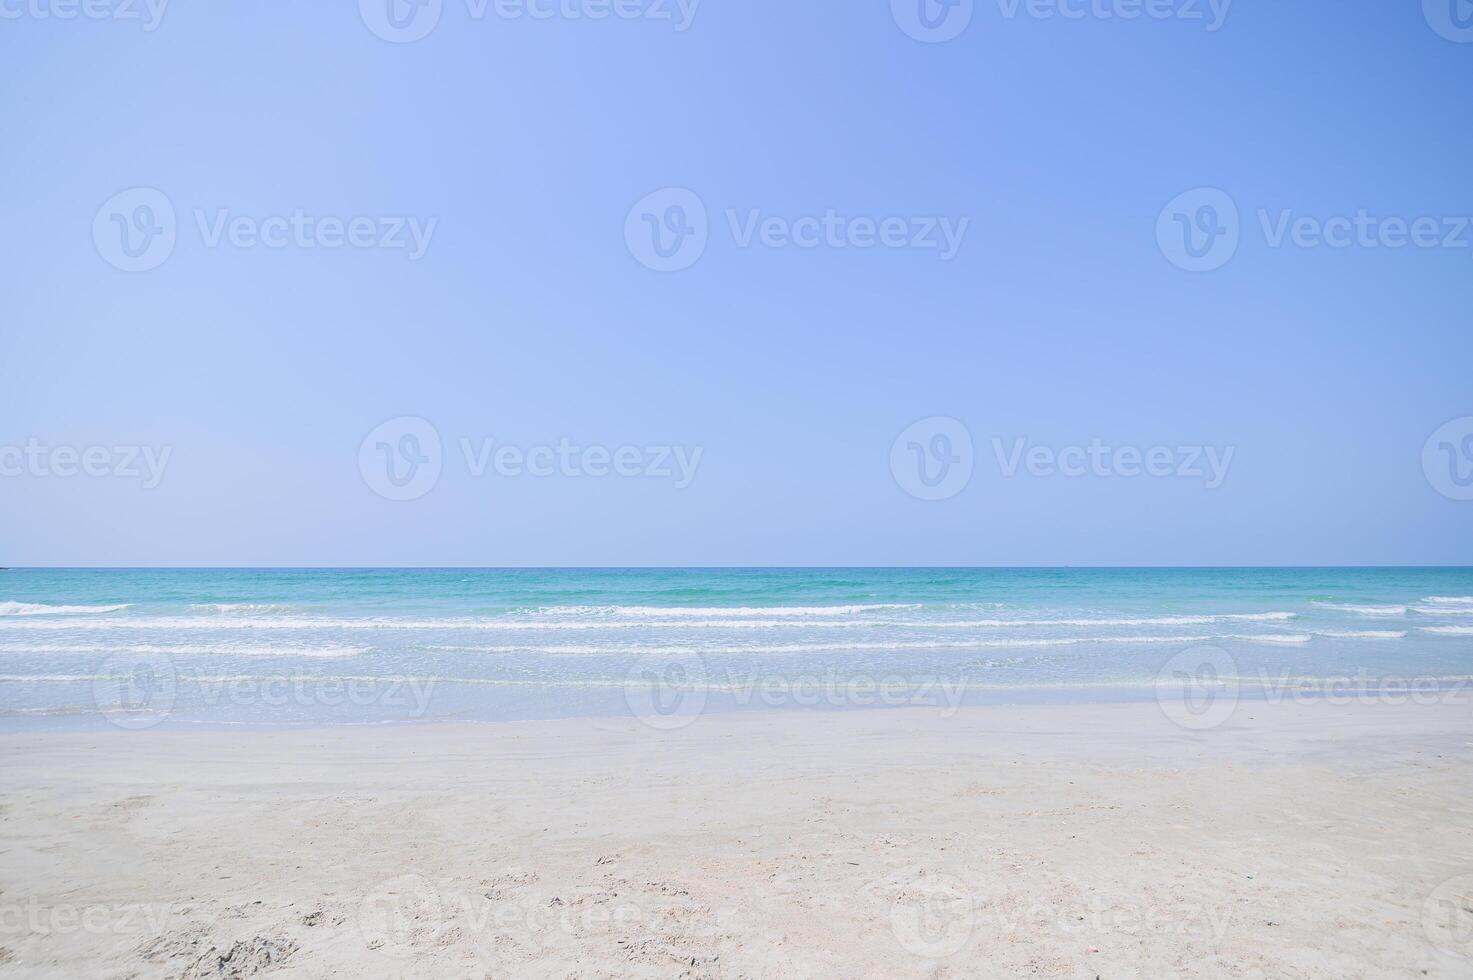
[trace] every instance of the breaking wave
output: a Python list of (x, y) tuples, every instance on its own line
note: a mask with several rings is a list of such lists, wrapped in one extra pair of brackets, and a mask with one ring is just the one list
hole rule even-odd
[(119, 611), (129, 608), (129, 604), (95, 606), (77, 605), (55, 605), (6, 601), (0, 603), (0, 616), (67, 615), (101, 614)]

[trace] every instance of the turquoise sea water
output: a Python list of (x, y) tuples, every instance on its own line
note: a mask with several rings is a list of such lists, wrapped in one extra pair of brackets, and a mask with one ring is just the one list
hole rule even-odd
[(1349, 678), (1360, 684), (1461, 685), (1473, 672), (1473, 568), (1345, 569), (30, 570), (0, 570), (0, 724), (5, 727), (362, 724), (447, 719), (501, 719), (661, 713), (669, 700), (695, 694), (701, 710), (854, 709), (892, 705), (1044, 700), (1081, 702), (1152, 697), (1163, 670), (1184, 650), (1210, 649), (1217, 669), (1252, 680)]

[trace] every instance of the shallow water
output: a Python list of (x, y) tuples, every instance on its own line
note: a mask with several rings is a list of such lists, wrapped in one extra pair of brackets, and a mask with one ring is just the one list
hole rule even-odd
[(1179, 666), (1182, 651), (1205, 649), (1220, 674), (1234, 674), (1255, 691), (1336, 680), (1338, 691), (1461, 687), (1473, 673), (1473, 568), (1357, 569), (73, 570), (0, 571), (0, 724), (9, 729), (83, 726), (365, 724), (451, 718), (502, 719), (664, 712), (667, 701), (697, 691), (704, 711), (767, 707), (814, 709), (1036, 700), (1096, 701), (1146, 697)]

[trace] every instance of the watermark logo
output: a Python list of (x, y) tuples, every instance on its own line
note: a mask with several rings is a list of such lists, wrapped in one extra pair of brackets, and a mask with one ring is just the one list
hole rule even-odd
[(937, 416), (919, 420), (908, 427), (895, 439), (890, 452), (890, 468), (893, 477), (902, 490), (919, 500), (938, 501), (953, 498), (965, 489), (973, 475), (974, 451), (971, 436), (965, 425), (955, 418)]
[(364, 23), (373, 34), (392, 43), (411, 43), (422, 39), (434, 30), (440, 20), (443, 0), (359, 0), (359, 10)]
[(483, 867), (479, 884), (469, 888), (458, 880), (432, 880), (417, 874), (402, 875), (381, 882), (359, 903), (358, 928), (368, 948), (393, 958), (423, 957), (441, 947), (447, 937), (496, 937), (498, 942), (511, 941), (531, 954), (565, 947), (567, 937), (618, 936), (634, 931), (658, 930), (667, 922), (662, 915), (648, 916), (645, 909), (603, 885), (577, 885), (546, 902), (523, 888), (538, 878), (535, 872), (513, 867), (499, 870)]
[(940, 43), (953, 40), (966, 30), (971, 21), (974, 11), (974, 0), (891, 0), (891, 10), (894, 21), (903, 32), (915, 40), (926, 43)]
[(425, 419), (411, 416), (401, 416), (384, 422), (369, 433), (361, 443), (358, 456), (359, 472), (365, 484), (378, 495), (391, 501), (409, 501), (423, 497), (435, 487), (441, 476), (443, 458), (440, 436), (435, 427)]
[(1236, 709), (1240, 690), (1236, 660), (1226, 651), (1218, 647), (1203, 645), (1187, 649), (1170, 658), (1158, 672), (1155, 683), (1155, 695), (1159, 706), (1169, 720), (1186, 730), (1201, 731), (1217, 727), (1227, 721)]
[(100, 713), (113, 725), (128, 730), (141, 730), (154, 727), (162, 722), (172, 713), (178, 694), (178, 674), (172, 657), (161, 654), (144, 655), (116, 654), (102, 662), (93, 679), (93, 699)]
[(98, 210), (94, 218), (92, 233), (94, 244), (100, 256), (112, 266), (126, 272), (143, 272), (156, 268), (169, 258), (175, 247), (177, 236), (177, 221), (173, 204), (163, 192), (151, 187), (135, 187), (120, 192), (107, 200)]
[[(1171, 478), (1201, 481), (1206, 490), (1215, 490), (1225, 484), (1237, 447), (1196, 444), (1176, 445), (1111, 445), (1098, 438), (1077, 445), (1053, 446), (1032, 442), (1026, 437), (1007, 438), (991, 437), (992, 455), (1001, 478), (1010, 479), (1024, 474), (1037, 478)], [(975, 454), (971, 436), (964, 424), (952, 417), (933, 417), (911, 424), (892, 444), (890, 452), (891, 473), (898, 485), (909, 494), (923, 500), (945, 500), (964, 491), (973, 474)]]
[[(206, 249), (338, 249), (403, 251), (412, 262), (425, 256), (438, 225), (438, 219), (404, 215), (359, 216), (315, 215), (302, 208), (262, 217), (237, 213), (228, 208), (191, 210), (195, 232)], [(159, 267), (172, 255), (179, 237), (179, 224), (172, 201), (159, 189), (143, 187), (119, 192), (101, 206), (93, 219), (93, 242), (104, 261), (126, 272), (144, 272)]]
[(1473, 500), (1473, 415), (1451, 420), (1440, 427), (1427, 439), (1422, 451), (1422, 468), (1427, 481), (1439, 494), (1452, 500), (1465, 501)]
[(1204, 187), (1187, 191), (1172, 199), (1160, 212), (1156, 225), (1157, 244), (1164, 256), (1177, 267), (1192, 272), (1208, 272), (1221, 267), (1234, 257), (1240, 238), (1240, 219), (1236, 204), (1226, 192), (1216, 188)]
[[(704, 456), (704, 447), (667, 444), (582, 445), (564, 437), (553, 443), (522, 445), (487, 437), (476, 439), (462, 436), (458, 440), (459, 456), (470, 478), (606, 478), (636, 478), (667, 481), (677, 490), (685, 490), (694, 482)], [(389, 420), (373, 430), (360, 444), (358, 458), (360, 475), (367, 487), (386, 499), (404, 501), (422, 498), (435, 487), (442, 474), (444, 456), (439, 431), (427, 420), (410, 415)]]
[[(668, 22), (676, 32), (685, 32), (691, 25), (701, 0), (464, 0), (465, 15), (470, 22), (479, 23), (491, 17), (499, 21), (602, 21), (606, 20)], [(359, 0), (360, 14), (365, 24), (374, 35), (392, 43), (409, 43), (423, 39), (439, 26), (444, 0)]]
[(919, 957), (930, 959), (942, 959), (959, 953), (970, 941), (975, 925), (976, 912), (972, 893), (960, 879), (945, 873), (918, 876), (904, 883), (899, 889), (891, 905), (890, 918), (892, 933), (905, 950)]
[(693, 723), (705, 710), (707, 698), (706, 682), (707, 672), (704, 660), (697, 653), (651, 653), (640, 657), (629, 670), (624, 687), (626, 702), (633, 715), (646, 725), (657, 730), (670, 731), (681, 729)]
[(1124, 936), (1209, 938), (1216, 945), (1227, 935), (1234, 911), (1229, 907), (1190, 903), (1150, 904), (1113, 903), (1104, 895), (1092, 894), (1086, 902), (1034, 902), (1028, 905), (1014, 901), (990, 900), (955, 876), (911, 867), (865, 886), (860, 893), (872, 900), (889, 901), (892, 933), (906, 951), (926, 959), (939, 960), (964, 952), (979, 927), (1008, 941), (1045, 934), (1120, 940)]
[[(1376, 215), (1364, 208), (1327, 217), (1297, 213), (1291, 209), (1256, 208), (1253, 212), (1252, 232), (1261, 236), (1267, 249), (1398, 250), (1409, 248), (1424, 250), (1468, 250), (1473, 247), (1473, 217), (1465, 215), (1433, 216)], [(1156, 228), (1158, 246), (1167, 259), (1180, 268), (1194, 272), (1210, 272), (1229, 262), (1249, 228), (1244, 227), (1235, 202), (1224, 192), (1214, 188), (1201, 188), (1179, 195), (1160, 212)]]
[(409, 958), (431, 945), (446, 927), (447, 916), (445, 903), (434, 883), (422, 875), (406, 874), (382, 882), (363, 898), (359, 908), (358, 926), (368, 948), (392, 957)]
[(658, 272), (674, 272), (688, 268), (696, 263), (704, 253), (709, 235), (709, 223), (704, 201), (692, 191), (684, 188), (664, 188), (647, 195), (633, 206), (626, 217), (624, 232), (626, 245), (631, 255), (644, 266)]
[(1424, 901), (1421, 918), (1424, 933), (1433, 946), (1445, 953), (1458, 957), (1473, 958), (1473, 874), (1463, 874), (1444, 881)]
[[(769, 214), (758, 208), (728, 208), (723, 211), (724, 229), (737, 249), (764, 248), (778, 250), (908, 250), (934, 253), (943, 263), (953, 260), (959, 253), (970, 225), (968, 217), (844, 214), (832, 207), (813, 213), (794, 215)], [(703, 198), (685, 188), (667, 188), (646, 196), (627, 214), (624, 230), (626, 246), (639, 263), (659, 272), (679, 271), (693, 265), (703, 255), (713, 230)]]
[(1473, 3), (1468, 0), (1422, 0), (1423, 12), (1429, 26), (1440, 36), (1448, 40), (1459, 43), (1473, 43)]

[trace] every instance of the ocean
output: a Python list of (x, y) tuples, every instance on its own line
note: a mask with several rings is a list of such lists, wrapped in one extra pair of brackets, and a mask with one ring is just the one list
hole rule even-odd
[(910, 706), (946, 711), (964, 704), (1037, 701), (1088, 702), (1147, 699), (1204, 668), (1243, 697), (1443, 696), (1462, 691), (1473, 674), (1473, 568), (1203, 569), (390, 569), (115, 570), (13, 569), (0, 571), (0, 727), (10, 729), (346, 725), (633, 715), (659, 728), (674, 728), (705, 712), (743, 710), (850, 710)]

